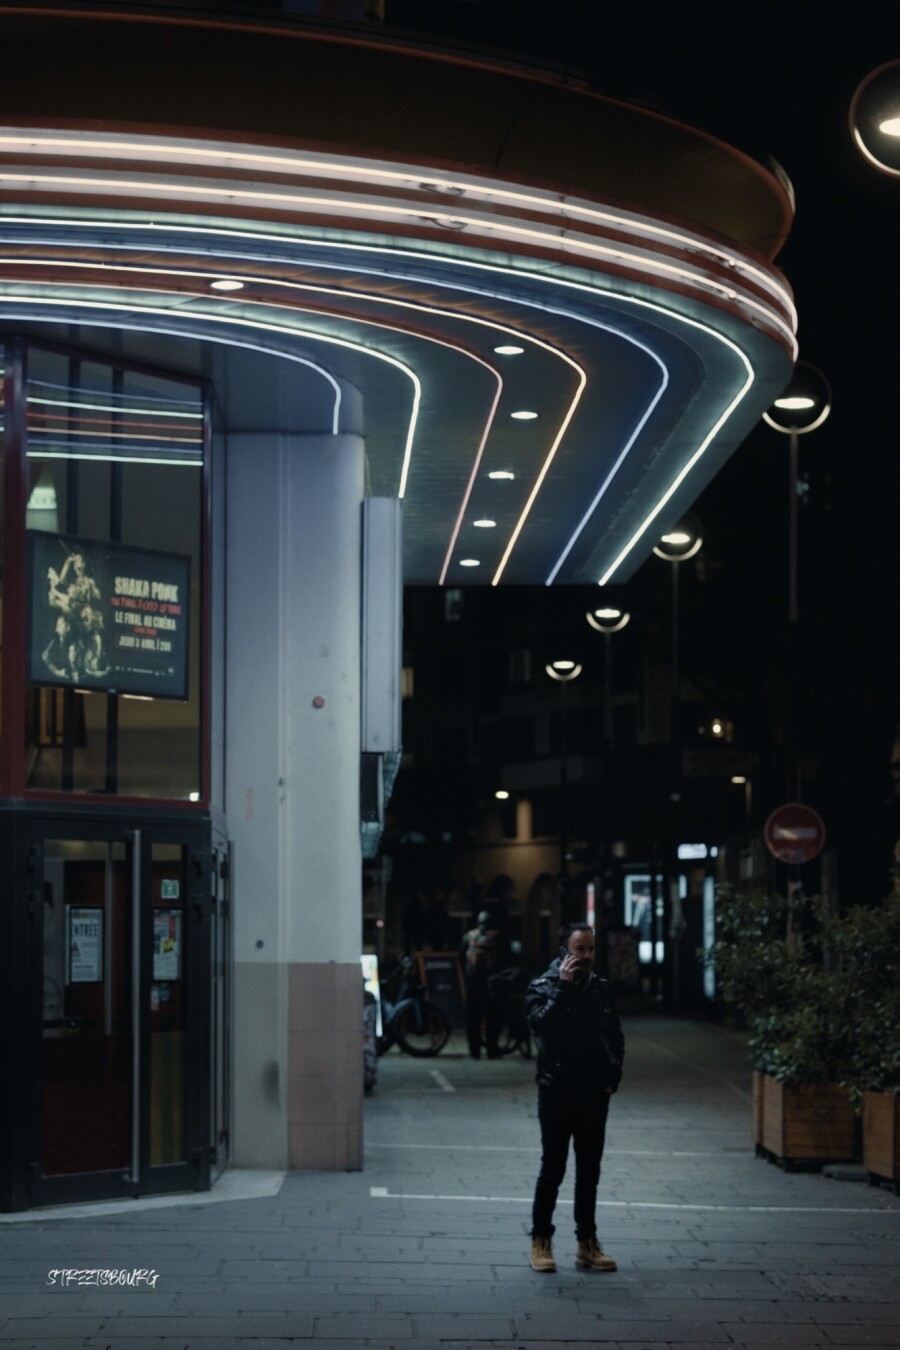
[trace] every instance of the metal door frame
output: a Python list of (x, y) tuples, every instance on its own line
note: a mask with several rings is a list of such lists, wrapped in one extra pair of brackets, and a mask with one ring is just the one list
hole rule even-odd
[[(32, 1066), (28, 1103), (24, 1166), (26, 1205), (48, 1205), (209, 1188), (210, 1178), (209, 1012), (211, 907), (209, 818), (167, 819), (110, 813), (101, 818), (68, 812), (30, 813), (23, 832), (30, 889), (31, 940), (30, 1061)], [(42, 893), (45, 841), (53, 839), (107, 844), (107, 889), (112, 845), (125, 843), (132, 919), (130, 960), (132, 1063), (132, 1125), (129, 1167), (44, 1177), (41, 1168), (42, 1129), (41, 1094), (43, 1024), (43, 906), (34, 902)], [(184, 949), (185, 1009), (184, 1107), (185, 1155), (182, 1163), (150, 1166), (150, 1020), (147, 1014), (152, 978), (152, 845), (157, 843), (182, 845), (186, 851), (187, 892), (184, 901)]]

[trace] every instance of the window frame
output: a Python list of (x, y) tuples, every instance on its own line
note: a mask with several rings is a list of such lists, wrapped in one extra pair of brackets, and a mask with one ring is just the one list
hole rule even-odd
[[(80, 804), (114, 803), (145, 808), (176, 807), (195, 813), (209, 810), (211, 794), (211, 483), (213, 386), (210, 380), (83, 347), (12, 333), (0, 333), (0, 348), (4, 351), (2, 476), (3, 480), (2, 558), (3, 565), (2, 664), (0, 671), (0, 798)], [(26, 784), (26, 703), (29, 687), (26, 679), (27, 605), (27, 448), (26, 419), (27, 351), (32, 348), (188, 386), (200, 395), (203, 413), (199, 535), (199, 797), (196, 802), (179, 798), (27, 788)]]

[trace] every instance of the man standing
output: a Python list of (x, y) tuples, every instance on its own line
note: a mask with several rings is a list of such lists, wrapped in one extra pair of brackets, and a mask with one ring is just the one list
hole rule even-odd
[(542, 1161), (534, 1195), (531, 1264), (535, 1271), (554, 1272), (557, 1267), (552, 1252), (553, 1212), (566, 1167), (570, 1138), (574, 1146), (576, 1172), (574, 1214), (577, 1241), (576, 1266), (584, 1270), (615, 1271), (616, 1262), (604, 1254), (597, 1240), (595, 1210), (610, 1094), (616, 1091), (623, 1071), (624, 1041), (609, 982), (592, 973), (596, 945), (592, 928), (583, 924), (567, 924), (560, 929), (560, 952), (547, 971), (531, 983), (525, 997), (528, 1022), (537, 1041), (538, 1112), (542, 1139)]
[(477, 916), (477, 926), (464, 935), (460, 952), (465, 980), (466, 994), (466, 1030), (470, 1053), (473, 1059), (480, 1059), (482, 1044), (482, 1026), (484, 1026), (484, 1038), (489, 1058), (495, 1058), (499, 1055), (498, 1044), (501, 1025), (499, 1009), (490, 994), (489, 977), (500, 969), (502, 952), (500, 931), (490, 911), (484, 908)]

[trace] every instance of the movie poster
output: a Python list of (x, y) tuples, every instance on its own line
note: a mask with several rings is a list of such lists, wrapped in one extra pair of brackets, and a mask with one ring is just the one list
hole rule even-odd
[(180, 555), (155, 552), (37, 531), (28, 531), (30, 615), (28, 679), (34, 684), (74, 687), (178, 699), (187, 699), (190, 583), (190, 559)]

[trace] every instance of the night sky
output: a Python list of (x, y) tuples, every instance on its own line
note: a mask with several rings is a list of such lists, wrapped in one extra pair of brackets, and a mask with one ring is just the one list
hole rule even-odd
[[(851, 141), (847, 113), (855, 87), (870, 70), (900, 55), (900, 16), (889, 3), (768, 0), (753, 4), (708, 0), (630, 0), (616, 4), (589, 0), (387, 0), (387, 22), (493, 45), (510, 56), (535, 56), (586, 76), (593, 88), (667, 111), (759, 156), (772, 155), (788, 173), (796, 192), (796, 221), (778, 262), (794, 290), (800, 316), (800, 357), (823, 370), (833, 387), (834, 412), (821, 429), (801, 440), (801, 473), (810, 484), (800, 512), (800, 605), (806, 734), (822, 759), (820, 804), (845, 860), (852, 857), (862, 892), (887, 891), (891, 843), (898, 830), (896, 796), (891, 800), (890, 752), (900, 707), (896, 596), (900, 547), (900, 378), (900, 262), (900, 181), (878, 173), (862, 159)], [(752, 642), (760, 672), (783, 661), (787, 596), (787, 439), (760, 424), (695, 505), (706, 542), (703, 585), (685, 586), (686, 660), (713, 673), (742, 663), (742, 651)], [(637, 592), (664, 589), (647, 571), (662, 566), (650, 559), (634, 581)], [(853, 900), (846, 865), (842, 867), (842, 900)]]

